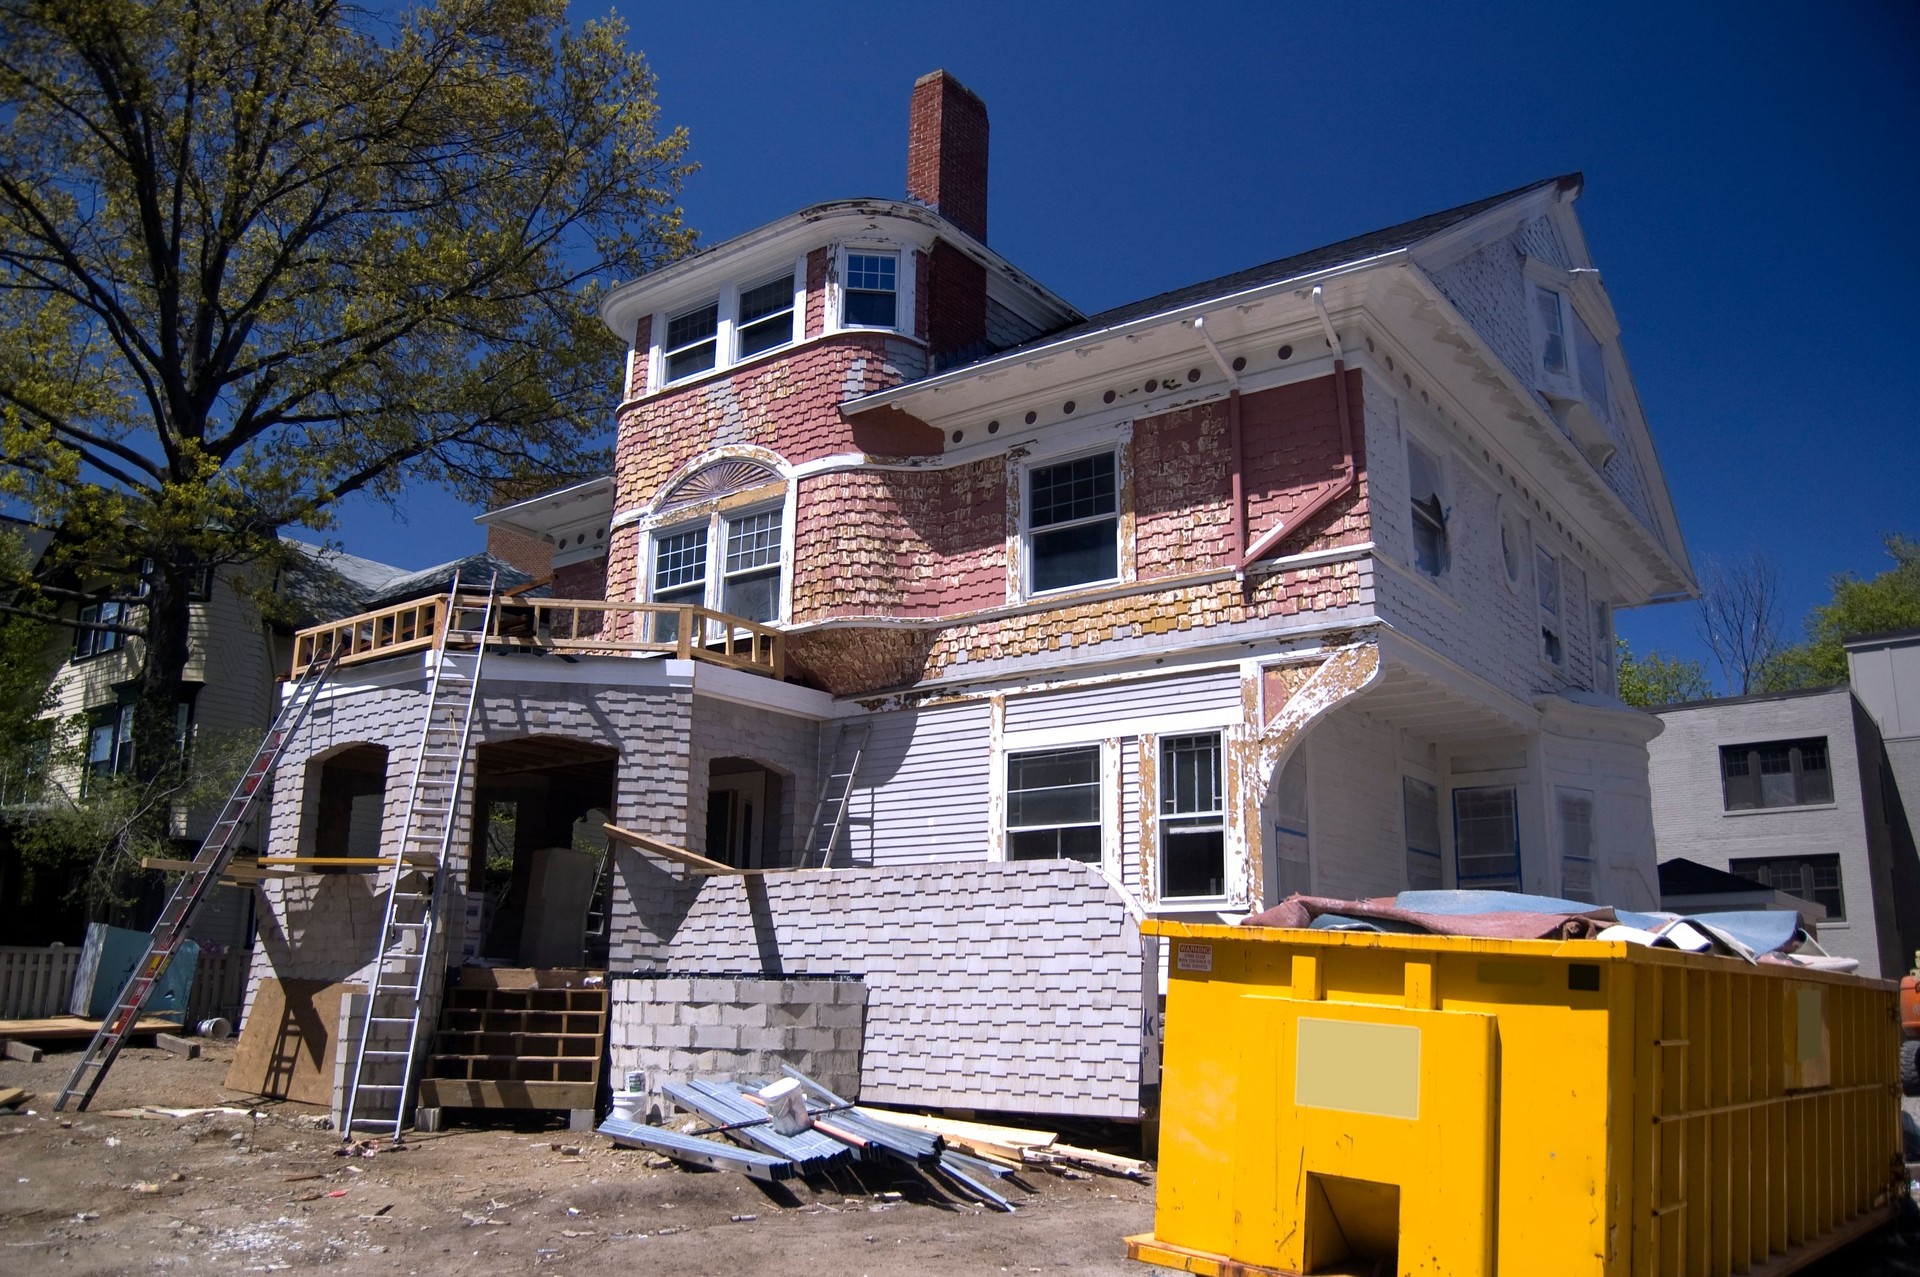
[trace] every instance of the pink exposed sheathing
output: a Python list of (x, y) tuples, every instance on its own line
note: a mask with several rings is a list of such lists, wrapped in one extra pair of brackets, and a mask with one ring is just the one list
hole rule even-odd
[(1506, 939), (1591, 939), (1617, 921), (1612, 908), (1597, 908), (1582, 914), (1511, 912), (1451, 915), (1421, 913), (1395, 907), (1391, 897), (1362, 900), (1347, 900), (1296, 895), (1267, 910), (1244, 919), (1240, 925), (1282, 928), (1307, 928), (1315, 917), (1329, 914), (1410, 925), (1437, 934)]

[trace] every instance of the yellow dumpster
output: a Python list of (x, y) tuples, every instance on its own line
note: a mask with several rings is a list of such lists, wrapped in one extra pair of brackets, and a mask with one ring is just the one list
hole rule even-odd
[(1887, 982), (1604, 941), (1524, 941), (1148, 922), (1142, 929), (1170, 946), (1155, 1231), (1127, 1239), (1132, 1258), (1198, 1274), (1389, 1273), (1438, 1277), (1706, 1277), (1755, 1271), (1783, 1275), (1892, 1219), (1906, 1183), (1898, 1123), (1896, 988)]

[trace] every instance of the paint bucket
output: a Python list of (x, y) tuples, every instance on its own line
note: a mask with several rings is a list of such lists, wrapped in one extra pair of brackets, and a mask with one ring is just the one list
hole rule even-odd
[(777, 1134), (788, 1136), (796, 1135), (810, 1128), (811, 1120), (800, 1084), (792, 1078), (783, 1078), (760, 1091), (759, 1096), (765, 1103), (768, 1115), (768, 1123)]
[(232, 1023), (225, 1018), (215, 1017), (200, 1021), (196, 1027), (196, 1032), (201, 1036), (215, 1040), (225, 1040), (232, 1035)]
[(614, 1093), (612, 1097), (612, 1117), (621, 1121), (645, 1125), (647, 1096), (642, 1092), (623, 1091)]
[(644, 1070), (633, 1069), (625, 1071), (625, 1091), (630, 1092), (640, 1092), (644, 1090)]

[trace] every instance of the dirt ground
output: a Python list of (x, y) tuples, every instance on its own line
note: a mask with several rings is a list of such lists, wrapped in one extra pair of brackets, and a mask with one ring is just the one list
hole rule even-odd
[(347, 1264), (356, 1272), (495, 1274), (553, 1265), (569, 1273), (778, 1274), (895, 1274), (1148, 1273), (1125, 1259), (1122, 1237), (1151, 1227), (1152, 1186), (1109, 1177), (1069, 1180), (1038, 1172), (1021, 1178), (1033, 1191), (1009, 1190), (1019, 1210), (1009, 1216), (968, 1203), (875, 1199), (800, 1185), (765, 1191), (740, 1174), (683, 1170), (590, 1133), (539, 1126), (454, 1127), (371, 1157), (340, 1158), (336, 1132), (315, 1126), (324, 1113), (304, 1105), (265, 1103), (257, 1113), (156, 1121), (106, 1117), (106, 1110), (143, 1105), (247, 1107), (256, 1101), (221, 1088), (233, 1044), (203, 1043), (204, 1058), (190, 1061), (153, 1049), (124, 1050), (86, 1113), (52, 1114), (49, 1107), (77, 1057), (76, 1050), (50, 1051), (38, 1065), (0, 1060), (0, 1085), (33, 1089), (35, 1116), (0, 1114), (0, 1273), (268, 1272)]
[[(141, 1105), (250, 1107), (258, 1101), (222, 1088), (232, 1043), (203, 1043), (204, 1058), (190, 1061), (152, 1048), (125, 1050), (87, 1113), (52, 1115), (49, 1105), (77, 1059), (75, 1050), (50, 1051), (39, 1065), (0, 1059), (0, 1084), (36, 1091), (32, 1115), (0, 1113), (0, 1273), (277, 1272), (346, 1264), (355, 1272), (496, 1274), (552, 1266), (571, 1274), (873, 1275), (1144, 1274), (1157, 1270), (1127, 1262), (1122, 1237), (1151, 1229), (1153, 1186), (1104, 1176), (1067, 1180), (1035, 1171), (1009, 1192), (1019, 1209), (1011, 1216), (955, 1201), (876, 1200), (851, 1182), (831, 1190), (764, 1190), (741, 1175), (680, 1169), (592, 1134), (539, 1125), (460, 1127), (411, 1137), (405, 1149), (346, 1159), (322, 1112), (308, 1106), (269, 1102), (252, 1111), (173, 1120), (114, 1118), (107, 1110)], [(1889, 1277), (1920, 1272), (1920, 1213), (1805, 1271), (1808, 1277)]]

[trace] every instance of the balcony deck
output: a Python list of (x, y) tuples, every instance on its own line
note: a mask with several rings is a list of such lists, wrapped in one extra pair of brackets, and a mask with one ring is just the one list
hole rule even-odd
[[(702, 661), (781, 679), (786, 675), (782, 633), (771, 626), (693, 605), (504, 597), (498, 599), (484, 639), (489, 648), (602, 656), (655, 656)], [(437, 648), (468, 649), (482, 641), (476, 634), (487, 603), (484, 594), (462, 595), (451, 603), (444, 593), (306, 628), (296, 633), (292, 669), (294, 678), (338, 649), (341, 667)]]

